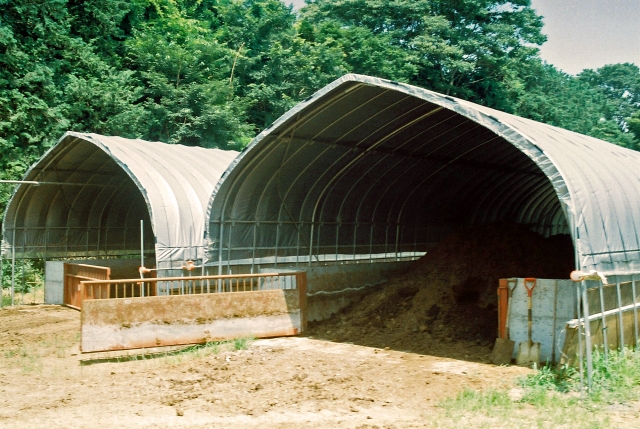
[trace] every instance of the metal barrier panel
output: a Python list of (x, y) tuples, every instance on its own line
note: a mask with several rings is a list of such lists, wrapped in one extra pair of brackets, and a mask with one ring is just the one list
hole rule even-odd
[(624, 347), (637, 350), (639, 341), (638, 312), (640, 308), (640, 297), (637, 293), (635, 280), (630, 282), (618, 282), (614, 284), (596, 286), (586, 289), (586, 293), (582, 299), (581, 306), (588, 308), (588, 313), (582, 317), (568, 322), (566, 329), (567, 335), (564, 348), (565, 363), (574, 364), (578, 358), (580, 351), (590, 353), (586, 348), (586, 344), (579, 345), (580, 330), (587, 328), (584, 318), (586, 316), (589, 322), (589, 337), (592, 347), (600, 349), (606, 354), (611, 350), (619, 350)]
[[(204, 343), (247, 336), (256, 337), (268, 337), (296, 335), (306, 330), (306, 273), (295, 273), (263, 275), (193, 277), (175, 289), (186, 293), (177, 295), (108, 299), (88, 299), (82, 305), (81, 328), (81, 349), (83, 353), (175, 345)], [(217, 292), (218, 281), (235, 292)], [(153, 281), (164, 282), (183, 281), (169, 278), (160, 278)], [(253, 284), (256, 289), (244, 291), (239, 286)], [(88, 282), (87, 286), (109, 284), (109, 282)], [(275, 288), (295, 283), (296, 289)], [(121, 284), (131, 284), (133, 280), (116, 280)], [(207, 280), (211, 292), (206, 294)], [(195, 282), (190, 287), (188, 281)]]
[[(588, 278), (576, 282), (576, 302), (577, 318), (568, 322), (566, 329), (566, 337), (561, 364), (578, 365), (580, 370), (581, 384), (583, 391), (586, 383), (587, 391), (591, 390), (593, 379), (593, 350), (597, 349), (601, 351), (606, 361), (611, 351), (633, 350), (637, 353), (640, 348), (639, 344), (640, 334), (639, 318), (640, 298), (638, 294), (637, 274), (623, 274), (616, 277), (614, 282), (607, 284), (602, 281)], [(600, 273), (596, 273), (601, 280), (604, 278)]]
[[(110, 279), (110, 268), (83, 264), (76, 264), (64, 263), (64, 286), (63, 303), (68, 306), (77, 309), (82, 308), (82, 301), (87, 298), (85, 289), (81, 283), (90, 280), (106, 280)], [(90, 292), (90, 298), (98, 297), (106, 299), (104, 292), (92, 290)]]

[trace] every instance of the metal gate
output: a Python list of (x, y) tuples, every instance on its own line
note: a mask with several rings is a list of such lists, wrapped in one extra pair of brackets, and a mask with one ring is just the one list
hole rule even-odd
[(640, 276), (634, 275), (617, 276), (615, 281), (610, 282), (594, 280), (584, 280), (576, 282), (576, 308), (577, 318), (567, 323), (567, 334), (563, 351), (564, 363), (580, 366), (581, 381), (586, 378), (586, 388), (591, 391), (593, 379), (593, 352), (597, 349), (601, 351), (605, 360), (612, 350), (619, 351), (626, 349), (639, 351), (640, 331), (638, 309), (640, 305), (639, 286), (638, 281)]

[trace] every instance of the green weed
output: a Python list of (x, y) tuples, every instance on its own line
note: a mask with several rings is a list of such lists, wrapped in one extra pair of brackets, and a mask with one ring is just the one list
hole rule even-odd
[[(176, 350), (156, 352), (143, 352), (125, 355), (124, 356), (106, 357), (81, 361), (81, 365), (89, 365), (107, 362), (119, 362), (144, 361), (157, 359), (162, 360), (166, 363), (175, 365), (191, 359), (199, 359), (211, 355), (215, 355), (223, 351), (246, 350), (254, 338), (246, 337), (231, 340), (225, 341), (215, 341), (187, 346)], [(65, 349), (60, 352), (64, 353)]]
[(606, 360), (603, 352), (599, 350), (593, 351), (593, 370), (591, 390), (589, 396), (590, 400), (597, 402), (624, 402), (632, 400), (636, 400), (640, 398), (640, 356), (638, 353), (625, 348), (620, 351), (610, 351)]
[(244, 350), (248, 349), (250, 344), (254, 341), (254, 337), (240, 337), (242, 338), (237, 338), (233, 340), (235, 350)]
[(446, 399), (439, 404), (446, 412), (449, 417), (457, 416), (462, 411), (474, 413), (481, 412), (489, 416), (493, 416), (502, 412), (511, 410), (515, 406), (514, 402), (510, 399), (506, 391), (491, 390), (483, 392), (476, 391), (471, 389), (466, 388), (454, 398)]
[(16, 349), (3, 351), (4, 358), (9, 361), (9, 365), (19, 367), (24, 373), (28, 373), (36, 371), (41, 372), (43, 367), (42, 358), (37, 351), (30, 348), (27, 345), (23, 344)]
[(585, 396), (580, 393), (580, 373), (573, 367), (556, 368), (552, 366), (543, 366), (535, 369), (534, 373), (519, 379), (511, 391), (501, 390), (492, 390), (483, 392), (466, 389), (455, 397), (441, 401), (439, 406), (444, 412), (444, 418), (436, 421), (434, 427), (445, 428), (453, 427), (522, 428), (554, 428), (558, 427), (603, 428), (610, 427), (611, 423), (607, 414), (607, 404), (628, 402), (640, 399), (640, 355), (627, 349), (620, 351), (610, 351), (606, 360), (602, 351), (593, 351), (593, 371), (592, 386)]

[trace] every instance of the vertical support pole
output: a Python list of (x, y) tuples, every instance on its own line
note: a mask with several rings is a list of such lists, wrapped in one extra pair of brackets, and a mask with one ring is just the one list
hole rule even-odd
[(314, 233), (315, 225), (313, 221), (312, 221), (310, 225), (310, 234), (309, 249), (309, 253), (308, 266), (311, 266), (312, 256), (313, 255)]
[(280, 229), (281, 223), (278, 219), (278, 223), (276, 225), (275, 247), (274, 252), (275, 250), (274, 257), (274, 268), (277, 268), (278, 262), (278, 244), (280, 233)]
[(604, 355), (604, 359), (607, 360), (608, 358), (608, 354), (609, 350), (608, 345), (608, 327), (606, 322), (605, 309), (604, 303), (603, 282), (599, 282), (600, 307), (601, 312), (602, 328), (603, 342), (604, 352), (603, 350)]
[(4, 279), (3, 275), (4, 275), (3, 263), (4, 261), (2, 252), (0, 247), (0, 310), (3, 306), (4, 296), (4, 285), (3, 281)]
[[(223, 244), (224, 230), (223, 232), (224, 224), (224, 223), (222, 219), (220, 221), (219, 246), (218, 253), (219, 256), (218, 259), (218, 276), (222, 275), (222, 260)], [(220, 280), (218, 280), (218, 285), (220, 288)]]
[(23, 247), (21, 265), (21, 278), (22, 282), (21, 287), (22, 294), (21, 292), (20, 303), (22, 305), (24, 305), (25, 291), (28, 293), (28, 290), (25, 277), (25, 266), (24, 249), (24, 245)]
[(228, 228), (229, 230), (228, 238), (227, 255), (227, 274), (232, 274), (231, 263), (230, 265), (231, 257), (231, 250), (232, 228), (234, 225), (234, 221), (232, 221)]
[(297, 272), (295, 275), (296, 288), (299, 290), (300, 296), (299, 295), (301, 331), (304, 332), (307, 330), (307, 317), (308, 313), (307, 308), (307, 277), (305, 272)]
[[(45, 234), (44, 251), (43, 266), (45, 270), (45, 281), (43, 285), (43, 303), (46, 303), (44, 297), (45, 295), (46, 297), (46, 287), (47, 289), (46, 280), (46, 263), (47, 259), (48, 243), (49, 229), (47, 228), (49, 227), (45, 228)], [(98, 257), (99, 255), (99, 250), (98, 252)]]
[(557, 311), (558, 289), (558, 282), (557, 278), (554, 282), (553, 306), (552, 332), (552, 349), (551, 362), (556, 364), (556, 342), (557, 320)]
[(335, 265), (338, 265), (338, 252), (339, 240), (339, 236), (340, 222), (336, 223), (336, 228), (335, 251)]
[(499, 284), (497, 292), (498, 296), (498, 316), (499, 320), (498, 333), (498, 337), (505, 339), (507, 338), (506, 327), (507, 320), (508, 300), (508, 292), (507, 279), (499, 279)]
[[(144, 222), (142, 218), (140, 221), (140, 267), (144, 267), (145, 266), (144, 255)], [(143, 297), (145, 296), (145, 283), (141, 282), (140, 296)], [(143, 278), (143, 274), (141, 270), (140, 274), (141, 278)]]
[(12, 308), (14, 305), (15, 283), (15, 225), (14, 228), (12, 232), (12, 239), (13, 237), (12, 246), (12, 264), (11, 277), (12, 275), (11, 284), (11, 289), (10, 293), (11, 299), (11, 304)]
[(581, 283), (583, 306), (583, 312), (585, 323), (584, 322), (585, 336), (585, 344), (587, 367), (587, 376), (588, 374), (587, 385), (590, 393), (592, 386), (593, 367), (592, 356), (592, 347), (590, 327), (589, 312), (589, 307), (586, 281), (582, 281)]
[[(323, 223), (319, 223), (318, 225), (316, 250), (316, 256), (318, 261), (319, 261), (320, 249), (320, 241), (321, 233), (320, 235), (322, 224)], [(326, 257), (325, 259), (325, 264), (326, 262)]]
[(580, 385), (581, 393), (584, 394), (584, 365), (583, 342), (582, 338), (583, 332), (583, 326), (584, 320), (581, 316), (581, 286), (582, 282), (575, 282), (576, 302), (576, 317), (578, 321), (578, 353), (579, 359), (580, 381)]
[[(222, 275), (222, 260), (223, 244), (224, 230), (223, 232), (224, 223), (223, 219), (221, 216), (220, 223), (219, 246), (218, 253), (219, 251), (218, 264), (218, 276)], [(222, 280), (218, 278), (217, 283), (217, 292), (221, 292), (222, 286)]]
[(619, 333), (619, 350), (622, 352), (625, 346), (624, 329), (623, 317), (622, 310), (622, 303), (621, 299), (620, 282), (618, 278), (616, 281), (616, 293), (618, 309)]
[(399, 261), (399, 245), (401, 229), (399, 222), (396, 226), (396, 231), (395, 250), (395, 261)]
[(293, 221), (294, 223), (294, 228), (295, 226), (297, 230), (296, 249), (296, 260), (295, 267), (297, 270), (299, 265), (300, 247), (300, 243), (301, 235), (304, 225), (302, 221), (298, 227), (295, 221)]
[(257, 228), (258, 224), (257, 222), (253, 224), (253, 238), (252, 253), (252, 257), (251, 268), (250, 273), (253, 274), (255, 273), (255, 258), (257, 239)]
[(634, 347), (636, 352), (639, 350), (638, 345), (638, 340), (639, 336), (638, 331), (638, 318), (637, 305), (636, 284), (635, 275), (632, 275), (631, 283), (632, 287), (632, 298), (634, 306), (634, 341)]

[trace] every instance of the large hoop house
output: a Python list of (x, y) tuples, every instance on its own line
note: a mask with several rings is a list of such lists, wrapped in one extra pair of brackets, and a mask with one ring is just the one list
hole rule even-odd
[(640, 268), (640, 153), (583, 135), (401, 83), (359, 75), (343, 76), (291, 110), (258, 136), (232, 164), (218, 184), (207, 211), (208, 264), (218, 264), (220, 272), (237, 262), (257, 266), (281, 266), (417, 258), (454, 229), (503, 221), (523, 224), (543, 235), (571, 234), (574, 244), (577, 268), (622, 274), (638, 272)]

